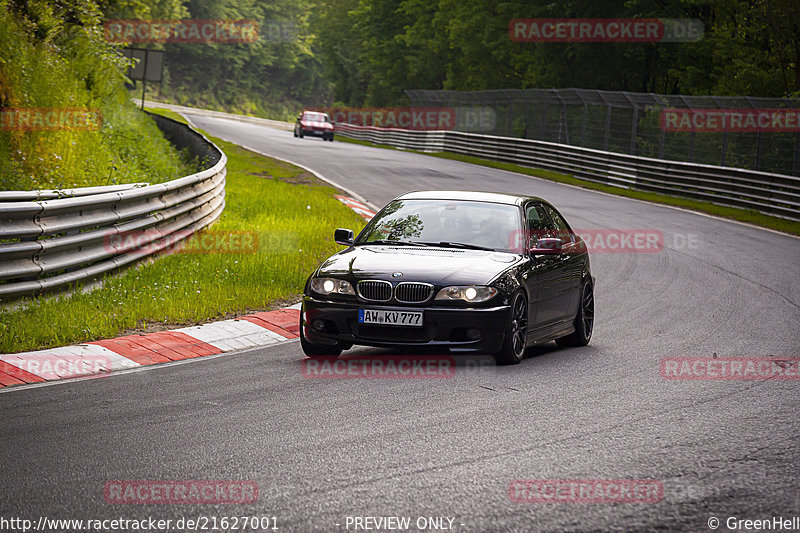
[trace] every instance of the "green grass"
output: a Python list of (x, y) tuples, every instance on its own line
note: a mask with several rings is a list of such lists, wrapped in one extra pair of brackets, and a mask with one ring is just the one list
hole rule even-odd
[[(159, 115), (167, 117), (172, 119), (178, 122), (188, 125), (188, 123), (182, 116), (177, 113), (170, 110), (159, 108), (153, 108), (147, 107), (147, 111), (150, 113)], [(199, 131), (208, 137), (209, 137), (205, 131), (201, 130), (196, 130)], [(147, 103), (144, 104), (147, 106)]]
[(97, 110), (101, 114), (100, 129), (61, 129), (49, 131), (40, 127), (29, 130), (0, 127), (0, 190), (56, 189), (132, 182), (159, 183), (192, 173), (192, 169), (162, 135), (153, 121), (131, 104), (123, 79), (124, 64), (118, 52), (104, 40), (100, 27), (100, 14), (93, 5), (74, 3), (83, 18), (83, 24), (66, 23), (62, 3), (43, 0), (19, 3), (16, 9), (0, 0), (0, 108), (8, 112), (18, 109), (62, 110), (66, 109)]
[[(406, 151), (499, 169), (608, 193), (620, 196), (683, 208), (751, 224), (795, 235), (800, 235), (800, 223), (762, 214), (756, 211), (717, 205), (707, 202), (643, 191), (624, 189), (607, 185), (595, 183), (565, 174), (503, 162), (494, 161), (466, 155), (443, 152), (429, 153), (410, 150)], [(337, 140), (358, 144), (389, 149), (397, 149), (388, 145), (380, 145), (361, 140), (348, 138), (342, 135), (337, 135)]]
[[(211, 138), (228, 156), (226, 207), (220, 219), (209, 230), (215, 234), (249, 230), (257, 234), (258, 252), (233, 254), (217, 253), (195, 254), (175, 253), (138, 266), (106, 279), (102, 287), (90, 292), (30, 300), (25, 308), (0, 311), (0, 354), (32, 350), (118, 336), (130, 332), (175, 327), (277, 307), (299, 297), (306, 278), (326, 256), (341, 248), (332, 241), (334, 228), (347, 227), (357, 230), (363, 227), (363, 220), (333, 197), (335, 189), (322, 184), (302, 169), (246, 150), (216, 138)], [(172, 112), (157, 110), (161, 115), (174, 116)]]

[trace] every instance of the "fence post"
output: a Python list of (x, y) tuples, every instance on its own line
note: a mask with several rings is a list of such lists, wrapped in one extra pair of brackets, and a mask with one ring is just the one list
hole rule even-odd
[(548, 101), (545, 97), (542, 100), (542, 114), (541, 125), (540, 129), (539, 140), (546, 140), (546, 131), (547, 111)]
[(588, 111), (588, 104), (584, 103), (583, 105), (584, 111), (582, 117), (581, 125), (581, 129), (580, 146), (585, 146), (586, 123)]
[(725, 166), (725, 162), (728, 145), (728, 133), (727, 129), (723, 129), (723, 136), (721, 152), (720, 161), (720, 166)]
[(525, 118), (525, 126), (523, 138), (528, 138), (528, 134), (529, 130), (528, 127), (529, 121), (528, 123), (529, 113), (529, 104), (526, 100), (525, 106), (525, 110), (524, 114)]
[[(561, 108), (560, 118), (559, 133), (559, 143), (571, 144), (570, 139), (567, 119), (566, 116), (566, 106), (562, 101)], [(563, 136), (561, 135), (563, 130)]]
[(754, 166), (755, 170), (760, 170), (761, 168), (762, 151), (761, 132), (759, 128), (756, 133), (756, 157)]

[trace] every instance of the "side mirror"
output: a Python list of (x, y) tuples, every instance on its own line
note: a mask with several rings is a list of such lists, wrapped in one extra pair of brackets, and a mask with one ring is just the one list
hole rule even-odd
[(536, 246), (530, 249), (530, 254), (558, 254), (562, 253), (562, 240), (558, 238), (540, 238), (537, 243)]
[(334, 240), (337, 244), (344, 245), (352, 245), (354, 240), (354, 234), (352, 230), (340, 228), (335, 230), (334, 235)]

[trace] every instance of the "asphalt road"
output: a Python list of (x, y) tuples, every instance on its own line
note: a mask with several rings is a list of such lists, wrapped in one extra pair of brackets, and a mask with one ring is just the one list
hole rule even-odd
[[(687, 212), (582, 190), (506, 172), (404, 152), (305, 138), (256, 125), (193, 116), (191, 121), (212, 134), (308, 166), (379, 205), (406, 191), (427, 188), (490, 190), (540, 195), (558, 207), (575, 228), (652, 229), (664, 232), (665, 250), (647, 254), (598, 253), (593, 255), (597, 317), (590, 346), (574, 349), (538, 348), (519, 367), (459, 367), (451, 379), (413, 380), (311, 380), (301, 374), (302, 353), (297, 342), (105, 378), (0, 394), (0, 445), (4, 458), (0, 471), (0, 517), (103, 519), (122, 517), (275, 516), (280, 531), (346, 531), (347, 517), (408, 516), (415, 532), (417, 517), (450, 517), (453, 531), (709, 531), (709, 518), (725, 520), (800, 516), (800, 380), (674, 381), (661, 378), (660, 359), (675, 356), (800, 356), (800, 239)], [(122, 505), (105, 503), (102, 489), (109, 480), (253, 480), (260, 493), (255, 505)], [(664, 496), (658, 503), (514, 503), (509, 496), (509, 482), (518, 479), (644, 479), (661, 481)], [(350, 353), (385, 353), (379, 350), (357, 349)]]

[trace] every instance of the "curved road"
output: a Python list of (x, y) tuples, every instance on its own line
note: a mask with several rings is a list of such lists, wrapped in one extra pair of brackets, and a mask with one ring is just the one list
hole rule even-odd
[[(452, 380), (309, 380), (301, 376), (302, 351), (296, 342), (111, 377), (0, 394), (0, 442), (4, 457), (0, 490), (0, 517), (107, 519), (121, 517), (276, 516), (280, 531), (347, 531), (347, 517), (408, 516), (415, 532), (417, 517), (450, 517), (453, 531), (709, 531), (709, 518), (725, 520), (800, 516), (800, 420), (800, 380), (696, 381), (662, 379), (659, 369), (661, 358), (676, 356), (800, 356), (800, 240), (748, 226), (491, 169), (404, 152), (292, 137), (290, 132), (221, 119), (190, 116), (195, 125), (219, 137), (310, 167), (379, 206), (404, 191), (427, 188), (492, 190), (539, 195), (557, 205), (576, 229), (656, 229), (664, 233), (665, 250), (650, 254), (596, 253), (592, 257), (598, 315), (591, 345), (576, 349), (537, 348), (519, 367), (458, 368)], [(258, 484), (258, 503), (234, 505), (114, 505), (104, 502), (103, 487), (109, 480), (188, 480), (192, 479), (248, 479)], [(518, 479), (621, 479), (659, 480), (664, 494), (658, 503), (514, 503), (509, 496), (509, 482)]]

